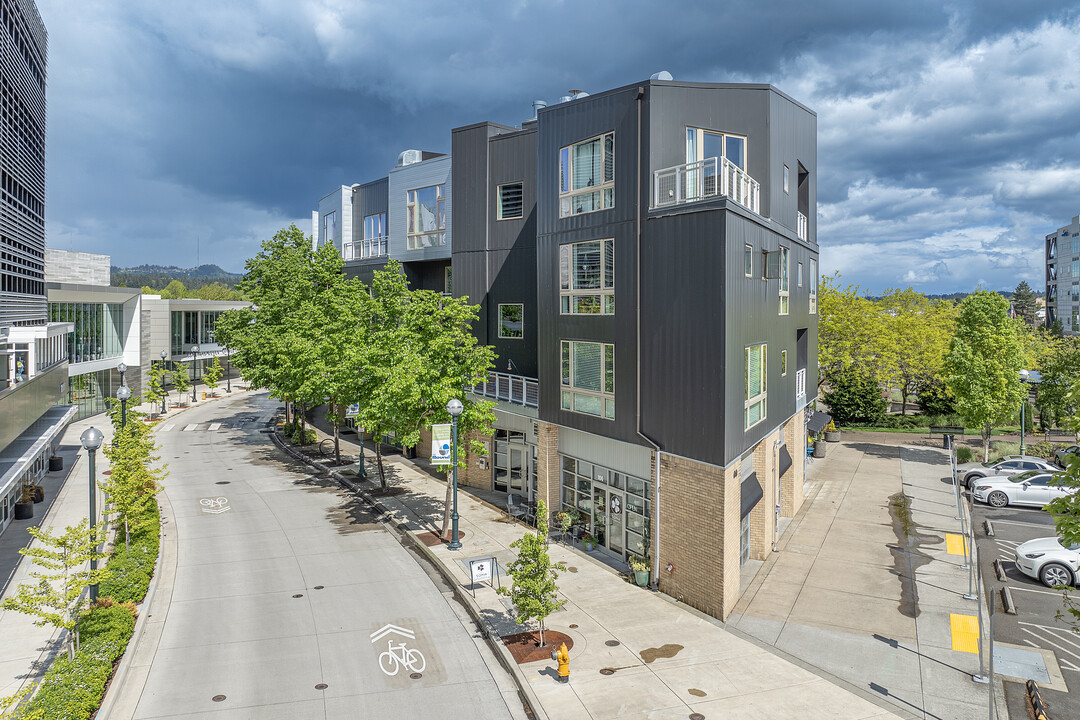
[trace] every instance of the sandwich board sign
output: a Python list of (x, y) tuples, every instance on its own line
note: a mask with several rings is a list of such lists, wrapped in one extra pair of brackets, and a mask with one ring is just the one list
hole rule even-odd
[(475, 588), (476, 584), (487, 581), (490, 587), (493, 576), (497, 571), (495, 558), (489, 557), (472, 559), (468, 561), (470, 578), (473, 586), (473, 594), (475, 599)]
[(451, 428), (451, 424), (436, 424), (431, 426), (432, 440), (432, 447), (431, 462), (435, 465), (451, 465), (453, 461), (452, 457)]

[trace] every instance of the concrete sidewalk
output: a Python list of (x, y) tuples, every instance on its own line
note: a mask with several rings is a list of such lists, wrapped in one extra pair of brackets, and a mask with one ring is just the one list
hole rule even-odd
[(887, 444), (870, 438), (829, 445), (828, 456), (807, 467), (808, 500), (741, 599), (728, 624), (859, 687), (874, 691), (907, 716), (948, 720), (988, 717), (988, 686), (971, 680), (980, 670), (975, 635), (964, 635), (963, 626), (978, 628), (977, 602), (962, 597), (969, 591), (969, 574), (964, 568), (964, 547), (949, 473), (948, 456), (944, 450)]
[[(791, 661), (774, 650), (725, 629), (722, 623), (661, 595), (632, 585), (610, 568), (576, 549), (557, 544), (551, 546), (551, 557), (568, 565), (558, 583), (567, 606), (547, 619), (547, 627), (572, 637), (570, 684), (559, 684), (554, 665), (549, 659), (516, 666), (500, 642), (499, 646), (538, 715), (553, 718), (685, 718), (693, 712), (712, 718), (897, 718), (883, 699), (839, 684), (822, 672)], [(486, 584), (471, 586), (467, 572), (469, 558), (495, 557), (504, 568), (515, 556), (509, 545), (532, 528), (507, 520), (505, 513), (461, 490), (458, 498), (464, 547), (455, 553), (440, 543), (427, 552), (466, 591), (458, 594), (483, 621), (490, 635), (498, 637), (525, 631), (513, 621), (507, 601)], [(393, 492), (375, 497), (394, 520), (414, 535), (440, 529), (445, 485), (406, 460), (394, 456), (384, 458)], [(368, 462), (369, 481), (358, 484), (368, 494), (378, 487), (377, 470)], [(356, 455), (355, 436), (347, 436), (342, 453)], [(614, 674), (600, 674), (602, 669), (614, 669)]]

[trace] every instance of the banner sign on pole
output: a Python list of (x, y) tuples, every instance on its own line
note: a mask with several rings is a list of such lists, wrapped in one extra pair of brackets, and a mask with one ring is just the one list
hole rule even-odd
[(348, 418), (356, 417), (359, 413), (359, 406), (358, 402), (348, 406), (345, 413), (345, 417)]
[(452, 461), (451, 424), (437, 424), (432, 426), (431, 430), (432, 434), (432, 447), (431, 462), (435, 465), (451, 465)]

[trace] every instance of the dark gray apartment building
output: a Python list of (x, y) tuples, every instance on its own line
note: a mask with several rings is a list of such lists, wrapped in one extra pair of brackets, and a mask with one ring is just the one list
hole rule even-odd
[(0, 533), (14, 521), (23, 487), (38, 480), (46, 471), (52, 446), (76, 410), (58, 403), (65, 397), (67, 380), (66, 335), (73, 327), (71, 323), (48, 323), (44, 273), (45, 233), (46, 31), (33, 0), (0, 0), (0, 209)]
[(1080, 333), (1080, 215), (1072, 219), (1071, 223), (1046, 236), (1045, 241), (1046, 292), (1045, 296), (1046, 326), (1051, 326), (1059, 320), (1065, 333), (1072, 334)]

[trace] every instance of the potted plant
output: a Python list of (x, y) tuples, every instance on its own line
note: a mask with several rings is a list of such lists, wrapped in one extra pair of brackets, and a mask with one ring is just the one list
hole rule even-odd
[(825, 458), (825, 441), (819, 437), (814, 439), (812, 456), (815, 458)]
[(582, 537), (583, 548), (587, 552), (591, 552), (596, 544), (597, 540), (591, 533), (587, 532)]
[(840, 432), (833, 421), (831, 420), (825, 428), (825, 440), (828, 442), (840, 442)]
[(55, 472), (63, 470), (63, 458), (60, 456), (54, 454), (49, 457), (49, 463), (48, 467), (50, 472)]
[(570, 533), (572, 528), (580, 522), (580, 515), (576, 509), (564, 509), (555, 515), (554, 519), (556, 527), (560, 533), (560, 540), (564, 542)]
[(648, 559), (635, 555), (631, 555), (629, 559), (629, 564), (634, 575), (635, 583), (639, 586), (644, 587), (649, 584), (650, 574), (650, 564)]
[(33, 498), (33, 486), (29, 484), (25, 484), (22, 488), (22, 492), (20, 500), (15, 503), (14, 510), (14, 519), (19, 520), (33, 518), (34, 511), (33, 507), (34, 503)]

